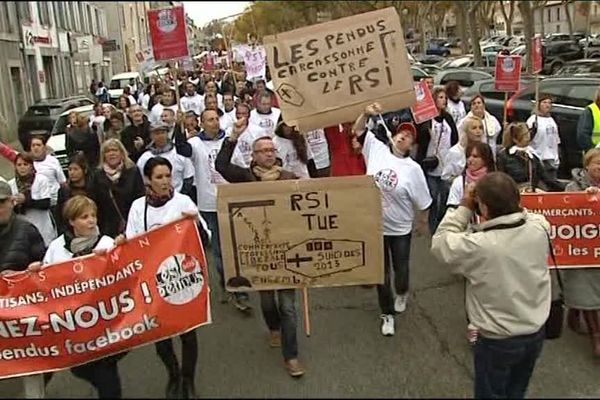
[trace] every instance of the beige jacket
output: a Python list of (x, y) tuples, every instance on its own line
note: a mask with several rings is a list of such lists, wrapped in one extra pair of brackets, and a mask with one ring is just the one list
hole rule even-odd
[(504, 338), (535, 333), (542, 327), (548, 318), (551, 300), (551, 283), (547, 260), (549, 249), (547, 234), (550, 228), (548, 221), (541, 215), (524, 212), (515, 213), (490, 220), (467, 229), (474, 212), (462, 206), (454, 210), (449, 209), (432, 239), (432, 252), (437, 259), (451, 267), (453, 273), (462, 275), (467, 279), (466, 296), (466, 307), (470, 322), (478, 328), (482, 336), (490, 338)]

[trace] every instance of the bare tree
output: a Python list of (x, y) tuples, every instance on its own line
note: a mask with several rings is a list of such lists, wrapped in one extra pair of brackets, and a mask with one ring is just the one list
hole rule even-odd
[[(512, 27), (512, 23), (514, 15), (516, 0), (511, 0), (509, 1), (498, 1), (503, 18), (505, 22), (506, 34), (511, 35), (513, 34)], [(507, 4), (508, 6), (508, 14), (505, 5)]]
[(469, 7), (468, 11), (470, 31), (470, 35), (474, 58), (474, 62), (475, 66), (482, 66), (483, 64), (481, 50), (481, 48), (479, 44), (480, 40), (480, 34), (478, 25), (477, 11), (483, 2), (484, 1), (479, 0), (477, 1), (471, 1), (467, 2)]
[(572, 41), (573, 39), (573, 22), (570, 9), (571, 7), (572, 0), (563, 0), (562, 2), (564, 6), (567, 20), (570, 38)]
[(545, 33), (544, 11), (545, 7), (548, 2), (547, 0), (535, 0), (537, 1), (533, 1), (533, 3), (532, 7), (534, 11), (534, 12), (539, 11), (540, 22), (541, 32), (540, 32), (543, 37)]
[[(532, 38), (534, 35), (533, 10), (532, 5), (530, 1), (519, 1), (518, 5), (521, 15), (524, 27), (524, 38)], [(532, 63), (529, 61), (531, 52), (531, 40), (527, 40), (525, 41), (527, 60), (527, 73), (532, 74)]]
[(461, 41), (461, 50), (462, 54), (466, 54), (469, 52), (468, 37), (468, 20), (467, 16), (468, 12), (468, 2), (462, 1), (456, 1), (455, 4), (455, 8), (457, 19), (457, 25), (459, 34)]

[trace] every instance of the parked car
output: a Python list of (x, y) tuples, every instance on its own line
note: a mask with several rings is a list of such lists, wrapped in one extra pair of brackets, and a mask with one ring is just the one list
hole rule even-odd
[[(474, 68), (474, 55), (468, 54), (463, 56), (459, 56), (448, 60), (440, 65), (440, 68), (444, 69), (453, 68)], [(493, 75), (495, 71), (495, 63), (497, 54), (493, 53), (482, 53), (483, 62), (483, 66), (477, 68)]]
[(140, 72), (126, 72), (118, 74), (114, 75), (111, 79), (108, 90), (110, 97), (110, 102), (115, 105), (119, 97), (123, 94), (123, 90), (129, 83), (132, 78), (139, 88), (141, 83)]
[(412, 73), (413, 81), (418, 82), (423, 78), (430, 75), (424, 69), (422, 69), (420, 65), (412, 65), (410, 68)]
[(440, 55), (438, 56), (446, 57), (450, 55), (450, 48), (446, 45), (447, 41), (446, 39), (432, 39), (429, 43), (425, 53), (427, 55)]
[(569, 33), (556, 33), (546, 34), (543, 39), (546, 42), (570, 41), (576, 41), (578, 42), (586, 37), (585, 33), (578, 32), (574, 32), (572, 38)]
[(86, 96), (80, 95), (59, 99), (55, 98), (42, 100), (30, 106), (23, 116), (18, 120), (18, 138), (24, 150), (29, 151), (29, 140), (31, 131), (46, 131), (50, 133), (56, 121), (61, 114), (74, 108), (87, 105), (93, 105), (94, 101)]
[(545, 74), (553, 75), (565, 64), (570, 61), (582, 59), (584, 55), (583, 50), (579, 44), (575, 42), (570, 41), (554, 42), (542, 43), (543, 57), (543, 66), (542, 73)]
[(481, 52), (484, 53), (498, 53), (499, 51), (508, 49), (507, 47), (497, 44), (491, 43), (493, 44), (488, 44), (481, 46)]
[[(589, 37), (589, 46), (593, 46), (596, 47), (600, 46), (600, 34), (591, 34)], [(588, 45), (588, 37), (585, 37), (579, 40), (579, 45), (584, 46)]]
[[(600, 76), (595, 77), (551, 77), (541, 80), (539, 86), (539, 93), (548, 94), (553, 97), (553, 107), (551, 112), (559, 127), (559, 134), (561, 139), (560, 150), (561, 165), (559, 171), (559, 177), (569, 179), (572, 168), (580, 168), (582, 164), (582, 156), (576, 138), (577, 122), (585, 107), (592, 103), (597, 89), (600, 85)], [(530, 84), (511, 96), (507, 103), (507, 116), (509, 121), (525, 121), (531, 114), (535, 104), (535, 84)]]
[(430, 64), (414, 64), (431, 76), (435, 76), (436, 74), (442, 70), (439, 66)]
[(596, 73), (600, 73), (600, 59), (581, 59), (577, 60), (568, 62), (556, 72), (555, 76), (571, 76), (585, 74)]
[(431, 55), (433, 54), (427, 55), (420, 54), (416, 56), (415, 55), (415, 59), (418, 63), (422, 64), (433, 65), (438, 65), (446, 61), (446, 58), (436, 55)]
[(463, 90), (472, 86), (478, 81), (481, 80), (493, 78), (491, 74), (481, 71), (470, 69), (449, 69), (440, 71), (434, 78), (434, 85), (444, 85), (450, 81), (457, 81)]

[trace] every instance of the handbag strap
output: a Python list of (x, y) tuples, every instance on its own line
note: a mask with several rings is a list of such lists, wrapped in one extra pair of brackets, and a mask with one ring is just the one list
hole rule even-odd
[[(441, 140), (442, 135), (444, 130), (443, 127), (443, 121), (442, 119), (441, 128), (438, 137), (437, 142), (434, 153), (434, 157), (435, 155), (437, 157), (439, 153), (439, 148)], [(432, 126), (430, 130), (430, 137), (435, 129), (433, 125), (437, 123), (434, 118), (432, 121), (431, 119)]]
[(560, 290), (560, 296), (561, 300), (563, 298), (564, 288), (563, 282), (558, 267), (555, 254), (550, 236), (548, 232), (546, 230), (546, 234), (548, 241), (550, 253), (552, 259)]

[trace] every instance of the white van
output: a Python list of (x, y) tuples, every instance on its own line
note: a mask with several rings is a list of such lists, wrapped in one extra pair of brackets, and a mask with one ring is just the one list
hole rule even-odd
[(140, 76), (139, 72), (126, 72), (117, 74), (112, 77), (108, 88), (111, 103), (116, 103), (119, 97), (123, 94), (123, 90), (129, 83), (131, 79), (134, 79), (135, 84), (133, 89), (139, 88), (141, 83)]

